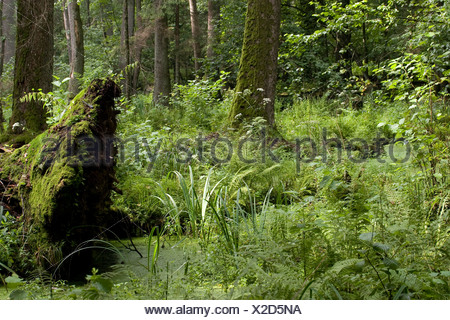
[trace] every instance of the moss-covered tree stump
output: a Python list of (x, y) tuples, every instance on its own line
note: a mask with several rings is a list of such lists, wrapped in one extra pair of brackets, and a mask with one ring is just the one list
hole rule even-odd
[(28, 249), (35, 254), (36, 261), (46, 266), (56, 264), (84, 241), (99, 237), (103, 227), (110, 223), (110, 197), (115, 181), (114, 160), (116, 153), (114, 145), (114, 135), (117, 125), (115, 103), (114, 99), (120, 95), (120, 88), (111, 80), (95, 80), (71, 102), (65, 114), (58, 123), (32, 140), (31, 143), (15, 150), (9, 150), (4, 146), (0, 155), (0, 190), (3, 207), (22, 221)]

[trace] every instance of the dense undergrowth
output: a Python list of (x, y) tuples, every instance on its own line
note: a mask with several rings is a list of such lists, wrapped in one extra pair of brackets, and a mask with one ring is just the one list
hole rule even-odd
[[(20, 278), (13, 269), (27, 262), (22, 235), (16, 221), (5, 212), (1, 212), (0, 245), (1, 280), (10, 289), (6, 294), (13, 299), (176, 299), (448, 299), (450, 294), (449, 191), (449, 106), (441, 99), (391, 101), (373, 94), (362, 109), (356, 110), (338, 102), (325, 99), (299, 100), (288, 106), (278, 105), (277, 128), (283, 139), (276, 141), (266, 133), (264, 120), (256, 118), (238, 132), (227, 127), (226, 121), (232, 94), (221, 91), (221, 80), (216, 82), (200, 81), (177, 87), (170, 109), (151, 105), (151, 97), (140, 95), (129, 101), (122, 101), (119, 129), (120, 147), (117, 174), (122, 195), (114, 195), (115, 206), (129, 222), (128, 234), (147, 238), (131, 251), (103, 242), (85, 244), (85, 248), (102, 247), (117, 254), (122, 263), (103, 273), (94, 268), (85, 285), (77, 286), (54, 280), (56, 274), (42, 271)], [(140, 272), (128, 262), (138, 256), (138, 250), (144, 256), (138, 263)]]

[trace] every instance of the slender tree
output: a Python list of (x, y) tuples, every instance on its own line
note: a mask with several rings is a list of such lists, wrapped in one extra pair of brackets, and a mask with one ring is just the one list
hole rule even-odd
[(131, 94), (131, 80), (130, 71), (128, 67), (131, 61), (130, 52), (130, 40), (129, 17), (129, 0), (123, 0), (122, 20), (121, 31), (121, 55), (120, 59), (119, 64), (120, 69), (123, 70), (123, 74), (124, 78), (123, 83), (124, 90), (126, 97), (130, 98)]
[[(133, 83), (135, 72), (131, 69), (130, 65), (133, 63), (132, 58), (132, 47), (135, 54), (136, 47), (132, 46), (131, 39), (135, 36), (136, 14), (136, 0), (124, 0), (123, 5), (122, 19), (121, 36), (121, 52), (122, 54), (120, 64), (121, 69), (124, 71), (124, 79), (123, 83), (125, 94), (129, 99), (136, 85)], [(139, 3), (140, 6), (140, 0)]]
[(89, 27), (91, 26), (91, 15), (90, 0), (85, 0), (86, 12), (87, 19), (86, 22), (86, 26)]
[(208, 60), (212, 60), (214, 57), (214, 48), (216, 41), (216, 25), (218, 17), (220, 10), (219, 5), (217, 0), (208, 0), (208, 27), (207, 50), (207, 56)]
[(243, 120), (248, 120), (258, 116), (264, 118), (272, 129), (275, 125), (274, 116), (274, 105), (277, 76), (277, 64), (279, 43), (281, 14), (281, 0), (248, 0), (248, 4), (242, 52), (236, 88), (236, 95), (229, 114), (229, 119), (233, 126), (238, 127)]
[(197, 4), (196, 0), (189, 0), (190, 13), (191, 25), (192, 39), (193, 43), (194, 59), (195, 70), (197, 73), (200, 69), (201, 65), (200, 61), (201, 57), (200, 33), (200, 29), (198, 15)]
[(5, 41), (5, 51), (4, 62), (8, 63), (15, 53), (15, 41), (16, 41), (15, 37), (16, 33), (15, 34), (16, 16), (16, 0), (3, 0), (4, 5), (3, 10), (3, 34)]
[(175, 48), (174, 53), (175, 57), (174, 70), (174, 83), (176, 84), (180, 84), (180, 6), (178, 2), (175, 5), (175, 19), (174, 34)]
[(136, 9), (135, 0), (128, 0), (127, 3), (128, 7), (127, 11), (128, 13), (128, 34), (130, 38), (134, 36), (135, 31), (136, 17)]
[(133, 77), (132, 84), (133, 92), (136, 93), (139, 81), (139, 76), (141, 68), (142, 52), (145, 44), (146, 38), (142, 35), (144, 35), (144, 29), (142, 15), (142, 5), (141, 0), (135, 0), (136, 12), (136, 31), (134, 39), (134, 59), (136, 64), (133, 70)]
[[(0, 52), (0, 80), (2, 79), (3, 71), (4, 60), (5, 50), (5, 40), (3, 36), (3, 22), (2, 24), (3, 18), (3, 0), (0, 0)], [(4, 101), (0, 100), (0, 133), (4, 132), (3, 122), (4, 124), (3, 111), (3, 102)], [(1, 86), (0, 84), (0, 88), (1, 90)]]
[(154, 75), (155, 79), (153, 97), (154, 104), (168, 105), (168, 99), (171, 90), (170, 81), (169, 56), (168, 53), (169, 46), (167, 17), (162, 7), (163, 5), (163, 0), (155, 0), (155, 10), (156, 14), (155, 27), (155, 56)]
[(5, 40), (3, 36), (3, 0), (0, 0), (0, 80), (3, 74), (4, 57), (5, 53)]
[(67, 47), (68, 55), (69, 65), (71, 65), (72, 51), (71, 47), (70, 30), (69, 18), (67, 2), (68, 1), (64, 0), (62, 1), (63, 15), (63, 20), (65, 32), (65, 36), (67, 41)]
[[(53, 22), (54, 0), (18, 0), (17, 15), (17, 28), (15, 70), (13, 95), (12, 114), (10, 120), (9, 133), (15, 135), (18, 143), (24, 142), (29, 139), (46, 128), (46, 121), (47, 111), (43, 106), (42, 102), (35, 100), (27, 101), (20, 99), (26, 94), (40, 89), (44, 92), (48, 92), (52, 90), (53, 70)], [(24, 139), (20, 139), (17, 135), (21, 135)]]
[(81, 16), (80, 11), (80, 7), (76, 0), (71, 0), (68, 6), (68, 16), (70, 32), (70, 68), (71, 66), (69, 85), (69, 92), (73, 98), (80, 90), (80, 83), (79, 79), (83, 76), (84, 72), (84, 49), (83, 30)]

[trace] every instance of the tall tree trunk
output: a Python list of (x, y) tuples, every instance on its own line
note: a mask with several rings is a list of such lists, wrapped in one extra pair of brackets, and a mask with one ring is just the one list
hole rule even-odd
[(170, 75), (168, 51), (169, 42), (168, 35), (168, 25), (167, 18), (162, 8), (163, 0), (155, 0), (155, 10), (156, 14), (155, 27), (155, 56), (154, 75), (155, 79), (153, 97), (154, 104), (168, 105), (169, 101), (168, 99), (171, 90), (170, 83)]
[(129, 38), (133, 37), (134, 36), (135, 26), (135, 15), (136, 17), (135, 10), (135, 0), (128, 0), (128, 32)]
[(133, 93), (136, 93), (138, 87), (139, 81), (139, 77), (141, 65), (142, 52), (144, 45), (144, 37), (142, 36), (143, 30), (142, 16), (141, 13), (142, 7), (141, 0), (136, 0), (135, 4), (136, 6), (136, 30), (134, 42), (134, 57), (136, 65), (133, 70), (133, 79), (132, 83)]
[(128, 9), (130, 0), (123, 0), (122, 20), (121, 31), (121, 55), (119, 65), (120, 69), (124, 71), (123, 72), (124, 79), (122, 84), (123, 84), (125, 95), (129, 99), (131, 95), (130, 80), (130, 73), (128, 67), (130, 64), (130, 45), (129, 22), (129, 16)]
[(68, 6), (68, 12), (70, 31), (70, 39), (71, 57), (70, 62), (71, 68), (69, 84), (69, 92), (72, 98), (79, 93), (80, 89), (80, 83), (79, 79), (83, 76), (84, 72), (84, 48), (83, 31), (80, 11), (80, 7), (76, 0), (72, 0)]
[(366, 16), (365, 19), (363, 23), (362, 24), (362, 28), (363, 48), (363, 59), (361, 62), (363, 66), (363, 72), (365, 79), (370, 79), (368, 67), (369, 57), (368, 44), (366, 25)]
[(15, 52), (15, 48), (16, 34), (15, 30), (16, 20), (16, 0), (3, 0), (4, 4), (3, 13), (3, 33), (5, 40), (5, 51), (4, 62), (8, 63), (13, 56), (14, 58)]
[(248, 4), (244, 35), (244, 40), (236, 88), (236, 95), (231, 108), (229, 116), (229, 120), (233, 126), (238, 127), (242, 121), (251, 119), (257, 117), (263, 117), (271, 128), (275, 128), (274, 113), (275, 92), (277, 77), (277, 64), (279, 44), (281, 13), (281, 0), (249, 0)]
[(192, 39), (193, 40), (194, 60), (195, 70), (197, 73), (200, 69), (201, 65), (200, 61), (201, 57), (200, 34), (200, 29), (199, 25), (198, 16), (197, 5), (196, 0), (189, 0), (190, 12)]
[(175, 8), (175, 24), (174, 28), (175, 46), (175, 50), (174, 77), (174, 83), (176, 84), (180, 84), (180, 7), (179, 3), (176, 3)]
[(91, 26), (91, 22), (90, 5), (90, 0), (85, 0), (86, 10), (86, 14), (87, 18), (86, 22), (86, 26), (89, 27)]
[(215, 28), (216, 25), (219, 12), (220, 12), (219, 5), (216, 0), (208, 0), (208, 28), (207, 51), (207, 56), (208, 60), (212, 60), (214, 57), (214, 49), (216, 41), (216, 37)]
[(53, 22), (54, 0), (18, 0), (17, 17), (16, 53), (12, 111), (8, 131), (15, 136), (17, 143), (23, 143), (29, 141), (34, 135), (43, 131), (46, 127), (46, 121), (47, 111), (43, 106), (42, 102), (34, 100), (30, 101), (20, 101), (24, 94), (40, 89), (45, 93), (51, 91), (52, 87), (53, 73), (53, 54), (54, 50), (53, 31)]
[[(3, 36), (3, 22), (2, 24), (3, 18), (3, 0), (0, 0), (0, 52), (0, 80), (2, 80), (3, 70), (4, 61), (5, 49), (5, 40)], [(3, 111), (3, 101), (0, 100), (0, 133), (4, 132), (3, 122), (4, 124)], [(1, 85), (0, 88), (1, 90)]]
[(63, 20), (65, 32), (65, 36), (67, 41), (67, 45), (68, 55), (69, 66), (71, 66), (72, 52), (71, 46), (70, 29), (69, 16), (68, 12), (67, 1), (65, 0), (62, 1), (63, 13)]
[(207, 48), (208, 72), (208, 76), (213, 78), (217, 71), (214, 67), (215, 48), (217, 41), (216, 30), (216, 26), (220, 11), (218, 0), (208, 0), (208, 27)]
[[(3, 74), (4, 57), (5, 51), (5, 40), (3, 36), (3, 0), (0, 0), (0, 80)], [(2, 125), (1, 128), (3, 128)], [(1, 104), (0, 107), (1, 108)], [(1, 113), (1, 109), (0, 110)], [(1, 126), (1, 122), (0, 124)]]

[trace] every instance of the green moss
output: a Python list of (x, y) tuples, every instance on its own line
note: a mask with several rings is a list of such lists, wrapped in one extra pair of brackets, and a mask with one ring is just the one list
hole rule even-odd
[(86, 135), (88, 135), (91, 133), (90, 128), (90, 122), (88, 121), (81, 121), (72, 126), (72, 128), (71, 133), (73, 137), (78, 137)]
[(50, 223), (55, 219), (54, 214), (63, 214), (63, 212), (55, 212), (56, 204), (55, 202), (61, 197), (60, 192), (67, 192), (66, 188), (70, 187), (75, 190), (81, 182), (82, 172), (70, 166), (66, 166), (64, 162), (57, 161), (45, 175), (42, 175), (41, 170), (37, 167), (35, 167), (30, 179), (33, 187), (28, 199), (29, 199), (29, 205), (32, 211), (34, 220), (39, 223)]
[(3, 134), (0, 138), (0, 143), (5, 143), (9, 145), (20, 146), (22, 146), (31, 142), (39, 133), (34, 132), (26, 130), (20, 134), (15, 134), (7, 133)]
[[(93, 156), (76, 140), (82, 136), (94, 137), (93, 127), (102, 130), (103, 121), (98, 123), (96, 116), (102, 112), (101, 118), (114, 116), (114, 98), (119, 91), (111, 80), (104, 89), (95, 82), (89, 89), (81, 92), (71, 103), (64, 117), (56, 124), (38, 136), (34, 136), (30, 143), (9, 153), (0, 154), (0, 177), (6, 181), (11, 181), (8, 190), (4, 191), (18, 206), (16, 215), (22, 214), (25, 229), (33, 230), (33, 240), (29, 242), (30, 247), (41, 253), (45, 247), (46, 256), (41, 261), (58, 262), (49, 257), (60, 257), (58, 252), (72, 250), (79, 242), (95, 236), (99, 230), (73, 230), (80, 226), (100, 224), (102, 214), (108, 210), (109, 196), (114, 178), (114, 167), (81, 166), (80, 156), (89, 159)], [(106, 130), (114, 130), (116, 126), (112, 126)], [(97, 97), (103, 98), (96, 104)]]
[[(80, 154), (72, 155), (67, 155), (67, 146), (74, 143), (73, 139), (80, 136), (88, 135), (92, 135), (90, 128), (91, 124), (90, 119), (92, 110), (82, 102), (86, 90), (84, 90), (73, 100), (67, 113), (52, 129), (35, 139), (32, 143), (29, 148), (31, 163), (29, 163), (30, 178), (30, 182), (33, 187), (29, 195), (29, 206), (34, 219), (41, 223), (52, 224), (53, 221), (63, 219), (53, 215), (64, 214), (63, 212), (54, 212), (57, 207), (55, 201), (59, 201), (61, 197), (65, 197), (64, 193), (77, 190), (83, 179), (83, 169), (79, 166), (75, 166), (78, 162), (77, 156)], [(59, 146), (54, 152), (49, 152), (54, 146), (44, 144), (45, 141), (50, 141), (49, 144), (57, 142)], [(70, 135), (65, 135), (66, 130), (60, 130), (67, 127), (70, 131)], [(59, 128), (59, 132), (51, 133), (56, 130)], [(73, 141), (67, 141), (68, 138)]]
[(235, 96), (229, 116), (229, 121), (233, 126), (238, 127), (243, 120), (247, 120), (259, 117), (265, 118), (270, 126), (274, 126), (274, 112), (273, 108), (275, 92), (279, 29), (279, 4), (273, 4), (273, 1), (265, 0), (258, 0), (254, 1), (249, 1), (244, 36), (244, 41), (241, 58)]

